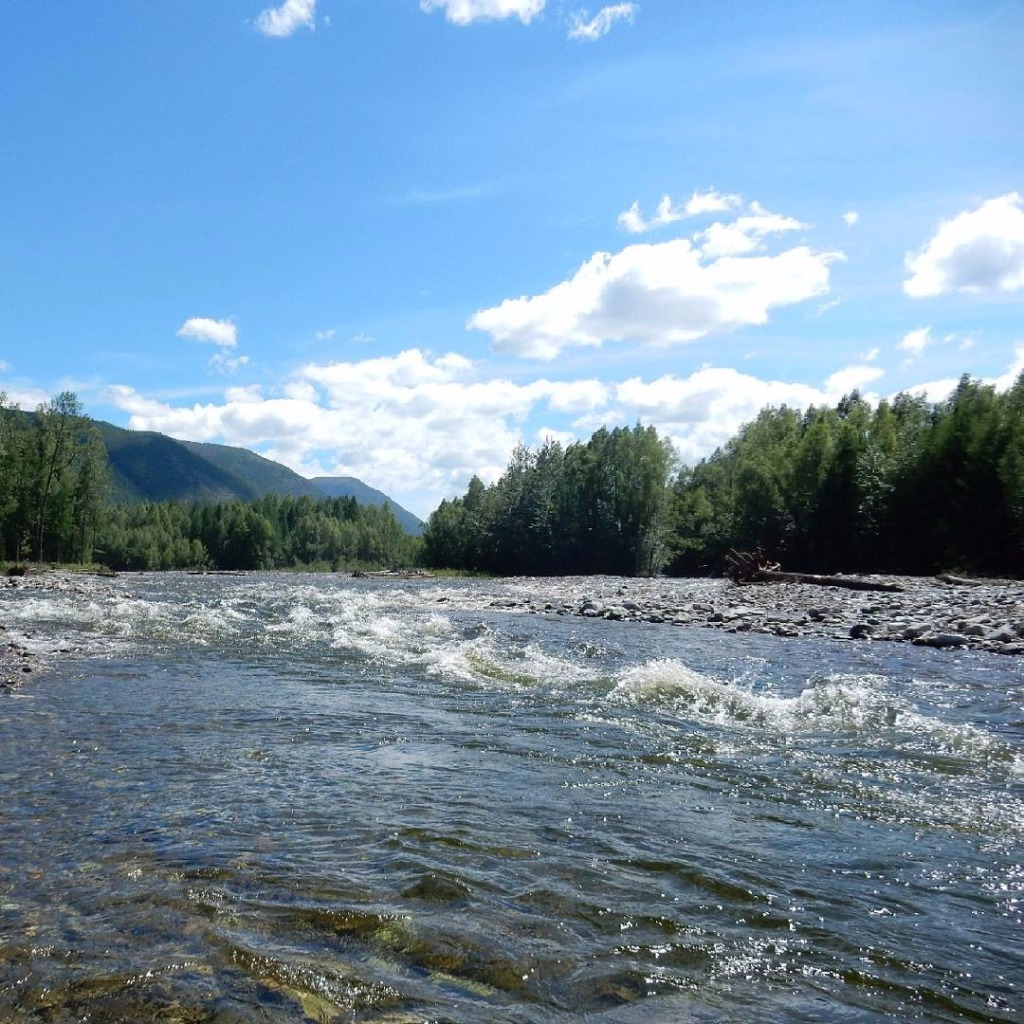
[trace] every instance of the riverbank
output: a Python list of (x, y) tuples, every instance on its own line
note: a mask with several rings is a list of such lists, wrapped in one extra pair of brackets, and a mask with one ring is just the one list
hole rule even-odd
[(867, 580), (901, 587), (899, 591), (863, 591), (799, 583), (765, 583), (738, 585), (726, 579), (629, 579), (602, 577), (506, 580), (509, 597), (491, 605), (538, 614), (574, 615), (623, 622), (637, 622), (717, 629), (732, 633), (749, 632), (796, 637), (898, 642), (945, 649), (973, 648), (1008, 655), (1024, 655), (1024, 581), (874, 576)]
[[(12, 693), (32, 679), (33, 674), (39, 672), (55, 659), (64, 658), (75, 653), (61, 637), (41, 636), (31, 629), (12, 629), (5, 621), (0, 610), (0, 693)], [(41, 571), (22, 576), (13, 576), (0, 580), (0, 594), (15, 591), (28, 595), (39, 593), (63, 593), (83, 595), (97, 595), (111, 590), (111, 579), (77, 573), (58, 571)]]

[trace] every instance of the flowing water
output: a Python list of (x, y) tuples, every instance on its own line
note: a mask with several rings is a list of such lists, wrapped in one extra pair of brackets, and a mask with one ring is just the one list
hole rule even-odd
[(856, 644), (512, 613), (491, 606), (505, 584), (287, 576), (197, 577), (153, 575), (95, 592), (32, 591), (0, 594), (0, 621), (81, 652), (27, 688), (0, 699), (0, 1021), (56, 1021), (720, 1022), (1017, 1021), (1024, 1019), (1024, 673), (1018, 659), (881, 644)]

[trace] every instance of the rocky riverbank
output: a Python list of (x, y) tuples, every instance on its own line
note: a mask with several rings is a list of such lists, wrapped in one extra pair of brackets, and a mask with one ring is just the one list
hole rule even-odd
[(783, 583), (736, 584), (724, 579), (660, 579), (640, 580), (600, 577), (504, 580), (508, 596), (493, 601), (491, 605), (538, 614), (572, 615), (623, 622), (639, 622), (771, 634), (786, 637), (823, 637), (864, 642), (891, 641), (945, 649), (974, 648), (1007, 655), (1024, 655), (1024, 582), (877, 576), (866, 579), (901, 587), (897, 592), (854, 591), (833, 586)]
[(35, 667), (36, 655), (0, 626), (0, 692), (13, 692), (16, 687), (27, 681)]
[[(12, 693), (31, 680), (33, 673), (39, 672), (51, 661), (74, 653), (61, 639), (41, 638), (30, 630), (15, 630), (5, 625), (0, 604), (0, 693)], [(60, 592), (80, 594), (94, 594), (110, 586), (109, 580), (77, 574), (58, 572), (40, 572), (0, 579), (0, 587), (9, 594), (13, 591), (28, 594), (43, 592)]]

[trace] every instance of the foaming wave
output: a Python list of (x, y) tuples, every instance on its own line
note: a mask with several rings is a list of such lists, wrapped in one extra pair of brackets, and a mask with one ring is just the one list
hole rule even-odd
[(855, 735), (863, 740), (875, 738), (889, 746), (902, 740), (909, 745), (926, 741), (930, 748), (965, 757), (990, 756), (1003, 760), (1017, 771), (1020, 759), (1005, 741), (972, 724), (946, 721), (914, 710), (904, 699), (893, 694), (888, 680), (878, 675), (834, 675), (812, 683), (795, 696), (756, 691), (748, 687), (714, 679), (675, 660), (654, 660), (622, 673), (612, 692), (612, 699), (666, 706), (684, 717), (736, 728), (770, 730), (772, 734), (789, 737), (814, 734)]

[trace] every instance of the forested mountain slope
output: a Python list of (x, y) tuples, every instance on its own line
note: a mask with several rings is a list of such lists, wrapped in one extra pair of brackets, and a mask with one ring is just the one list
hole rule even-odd
[(333, 498), (352, 497), (361, 505), (383, 505), (390, 508), (406, 532), (418, 537), (422, 532), (424, 525), (422, 521), (383, 492), (369, 486), (356, 477), (317, 477), (310, 480), (323, 494)]
[(95, 421), (108, 455), (112, 500), (123, 505), (143, 501), (253, 501), (268, 494), (290, 497), (355, 497), (360, 504), (381, 505), (391, 508), (407, 533), (420, 535), (423, 523), (384, 493), (353, 477), (324, 477), (308, 480), (282, 465), (246, 449), (223, 445), (176, 440), (160, 433), (126, 430), (105, 422)]

